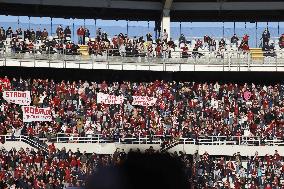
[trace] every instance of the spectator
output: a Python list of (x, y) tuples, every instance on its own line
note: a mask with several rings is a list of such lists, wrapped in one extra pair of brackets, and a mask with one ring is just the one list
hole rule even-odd
[(270, 33), (268, 29), (269, 28), (266, 28), (263, 33), (262, 36), (261, 40), (262, 38), (262, 45), (266, 44), (264, 43), (269, 43), (270, 37)]
[(83, 40), (85, 33), (85, 31), (83, 27), (81, 25), (79, 29), (78, 27), (77, 33), (78, 37), (78, 44), (83, 45)]
[(216, 50), (216, 42), (213, 38), (211, 41), (210, 39), (208, 46), (209, 44), (209, 51), (212, 52)]
[(168, 39), (168, 34), (165, 28), (162, 35), (162, 41), (166, 43), (167, 43)]
[(243, 39), (239, 47), (239, 51), (240, 50), (244, 52), (248, 52), (250, 50), (246, 36), (244, 40)]
[(41, 40), (42, 37), (42, 33), (39, 27), (36, 32), (36, 40)]
[(43, 29), (41, 36), (42, 34), (42, 39), (45, 40), (46, 40), (48, 36), (48, 33), (45, 27), (44, 30)]
[(70, 26), (66, 26), (65, 30), (64, 28), (64, 32), (65, 40), (67, 39), (65, 38), (71, 38), (71, 31), (69, 27)]
[(152, 42), (153, 41), (151, 33), (150, 32), (146, 34), (146, 38), (147, 42)]
[(11, 27), (9, 27), (6, 32), (6, 38), (12, 38), (13, 36), (12, 37), (13, 32)]
[(185, 37), (184, 34), (181, 34), (180, 38), (179, 36), (179, 45), (180, 47), (181, 43), (185, 43), (184, 44), (187, 42)]
[(83, 40), (83, 44), (85, 44), (85, 38), (89, 38), (90, 37), (90, 33), (88, 29), (86, 28), (84, 28), (84, 33)]
[(234, 45), (238, 46), (238, 43), (239, 39), (236, 34), (234, 34), (231, 39), (231, 44), (236, 44)]
[(36, 34), (32, 28), (30, 32), (30, 38), (28, 39), (32, 42), (34, 42), (36, 38)]
[[(284, 47), (284, 34), (282, 34), (279, 39), (279, 46), (282, 50)], [(1, 34), (1, 29), (0, 32)]]
[(96, 34), (97, 38), (101, 39), (102, 37), (102, 33), (101, 28), (99, 28), (96, 30)]
[(22, 28), (18, 28), (16, 31), (17, 36), (19, 39), (23, 39), (23, 33), (21, 29)]
[(6, 33), (3, 27), (1, 27), (0, 30), (0, 41), (7, 39), (6, 38)]
[(199, 48), (203, 48), (203, 43), (199, 38), (196, 42), (195, 47), (196, 45), (197, 51), (198, 49)]
[(59, 26), (57, 27), (56, 32), (58, 39), (62, 40), (64, 38), (64, 34), (63, 29), (61, 25), (57, 25)]
[(29, 41), (31, 38), (31, 33), (29, 29), (25, 31), (24, 32), (24, 40), (28, 39)]
[(246, 33), (243, 37), (242, 42), (245, 46), (245, 43), (247, 47), (248, 45), (249, 37)]
[(269, 56), (274, 57), (276, 55), (274, 50), (274, 46), (273, 42), (270, 46), (268, 43), (269, 42), (265, 42), (262, 48), (262, 49), (264, 52), (264, 56)]
[(223, 37), (219, 42), (219, 49), (223, 49), (226, 50), (226, 43)]

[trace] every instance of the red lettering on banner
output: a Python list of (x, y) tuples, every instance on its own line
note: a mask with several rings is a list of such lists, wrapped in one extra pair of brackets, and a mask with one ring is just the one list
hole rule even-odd
[(30, 108), (28, 107), (24, 107), (24, 112), (26, 113), (30, 113), (30, 110), (29, 112)]
[(38, 114), (44, 114), (44, 109), (40, 108)]
[(27, 106), (28, 107), (23, 107), (23, 120), (24, 122), (41, 121), (51, 121), (52, 119), (51, 113), (51, 109), (49, 108), (42, 108)]

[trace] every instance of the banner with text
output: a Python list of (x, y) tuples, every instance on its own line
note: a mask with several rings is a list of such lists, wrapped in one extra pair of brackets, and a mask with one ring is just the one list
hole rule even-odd
[(51, 111), (50, 107), (46, 108), (40, 108), (32, 106), (22, 106), (23, 116), (23, 122), (43, 121), (52, 121)]
[(18, 104), (21, 105), (30, 105), (31, 101), (30, 91), (4, 91), (3, 93), (3, 97), (7, 102), (12, 103)]
[(124, 101), (124, 97), (122, 96), (118, 96), (101, 93), (98, 93), (97, 96), (97, 103), (112, 104), (122, 104)]
[(155, 104), (157, 100), (157, 98), (145, 96), (133, 96), (133, 100), (132, 105), (148, 106), (152, 106), (155, 105)]

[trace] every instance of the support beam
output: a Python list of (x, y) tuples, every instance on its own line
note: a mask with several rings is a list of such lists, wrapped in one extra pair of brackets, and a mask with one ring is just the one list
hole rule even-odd
[(163, 8), (162, 16), (161, 21), (161, 33), (163, 33), (165, 29), (168, 34), (168, 41), (170, 38), (170, 21), (171, 23), (170, 17), (170, 13), (173, 1), (174, 0), (165, 0)]
[(173, 0), (165, 0), (164, 7), (164, 9), (169, 9), (170, 10), (172, 6)]

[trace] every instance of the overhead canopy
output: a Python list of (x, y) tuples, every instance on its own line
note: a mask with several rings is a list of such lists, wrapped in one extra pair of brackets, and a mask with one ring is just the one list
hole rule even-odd
[(4, 15), (54, 17), (71, 18), (102, 19), (127, 20), (160, 20), (163, 9), (170, 10), (171, 21), (284, 21), (284, 0), (273, 0), (269, 1), (263, 0), (252, 0), (248, 1), (234, 0), (135, 0), (137, 1), (129, 0), (0, 0), (0, 14)]

